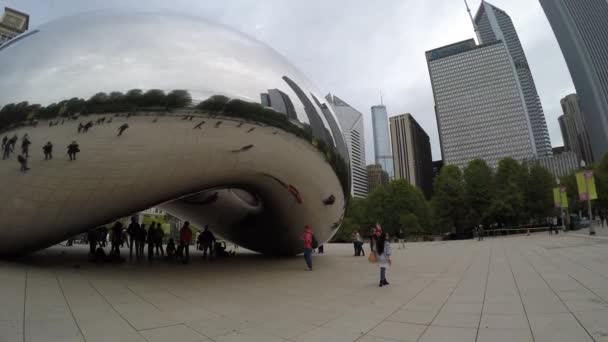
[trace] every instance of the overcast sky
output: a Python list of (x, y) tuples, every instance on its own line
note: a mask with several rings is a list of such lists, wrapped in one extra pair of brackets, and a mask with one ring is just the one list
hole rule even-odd
[[(434, 160), (440, 158), (440, 152), (432, 92), (424, 52), (437, 47), (474, 37), (473, 29), (462, 0), (318, 0), (296, 1), (274, 0), (232, 0), (212, 1), (190, 0), (103, 0), (0, 0), (0, 6), (8, 6), (30, 14), (30, 28), (64, 16), (86, 11), (113, 8), (134, 8), (163, 11), (168, 10), (196, 15), (230, 26), (267, 44), (285, 56), (317, 85), (323, 93), (332, 92), (364, 114), (365, 119), (367, 159), (368, 164), (373, 163), (373, 144), (371, 134), (370, 106), (380, 103), (381, 93), (390, 116), (406, 113), (411, 113), (431, 137)], [(511, 16), (523, 45), (535, 80), (544, 110), (553, 146), (562, 146), (562, 140), (557, 119), (561, 115), (560, 98), (575, 91), (568, 70), (554, 35), (538, 1), (534, 0), (493, 0), (492, 4), (504, 10)], [(473, 12), (477, 10), (480, 0), (469, 0)]]

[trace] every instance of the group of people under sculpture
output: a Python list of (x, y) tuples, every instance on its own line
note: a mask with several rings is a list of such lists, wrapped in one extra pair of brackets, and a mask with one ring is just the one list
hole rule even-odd
[[(120, 253), (120, 248), (126, 243), (129, 250), (129, 258), (133, 259), (133, 250), (135, 250), (135, 256), (138, 261), (145, 258), (144, 250), (147, 243), (148, 260), (152, 260), (155, 256), (164, 258), (166, 253), (167, 259), (172, 260), (179, 259), (184, 263), (189, 263), (189, 249), (192, 242), (193, 233), (189, 222), (186, 220), (180, 230), (179, 242), (177, 245), (173, 239), (169, 239), (165, 249), (163, 249), (163, 239), (165, 234), (160, 224), (152, 222), (147, 230), (144, 224), (139, 224), (136, 217), (132, 217), (129, 225), (126, 229), (121, 222), (117, 222), (111, 227), (110, 236), (111, 250), (109, 256), (112, 260), (121, 260)], [(102, 227), (93, 229), (88, 232), (89, 252), (92, 259), (96, 260), (105, 258), (104, 248), (108, 230)], [(197, 245), (203, 252), (203, 258), (211, 258), (214, 251), (214, 246), (216, 238), (206, 225), (203, 232), (198, 236)]]

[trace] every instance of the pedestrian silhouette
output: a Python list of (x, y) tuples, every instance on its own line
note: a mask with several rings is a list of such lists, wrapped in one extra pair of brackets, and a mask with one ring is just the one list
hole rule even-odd
[(81, 123), (83, 122), (79, 123), (78, 129), (78, 133), (81, 133), (84, 127), (85, 126)]
[(121, 125), (118, 130), (118, 135), (116, 136), (121, 136), (124, 131), (128, 128), (129, 128), (129, 125), (125, 123), (126, 124)]
[(76, 160), (76, 154), (80, 152), (79, 146), (76, 141), (73, 141), (69, 146), (68, 144), (67, 150), (70, 160), (70, 161), (75, 160)]
[(218, 128), (222, 123), (222, 121), (218, 121), (217, 123), (216, 121), (215, 128)]
[(205, 121), (201, 121), (200, 123), (195, 126), (194, 125), (194, 129), (202, 129), (202, 125), (205, 124)]
[(23, 137), (22, 142), (21, 149), (22, 147), (22, 153), (27, 159), (29, 156), (29, 146), (31, 143), (27, 136), (27, 135)]
[(239, 128), (245, 123), (241, 122), (235, 127)]
[(45, 160), (52, 159), (52, 152), (53, 146), (51, 142), (50, 141), (45, 145), (43, 147), (43, 151), (45, 158)]
[(240, 152), (243, 152), (248, 150), (254, 147), (254, 145), (248, 145), (246, 146), (245, 146), (239, 149), (234, 150), (230, 151), (234, 153)]
[(93, 125), (93, 121), (90, 121), (84, 126), (83, 131), (84, 133), (88, 132), (89, 128), (91, 128)]
[(255, 127), (250, 128), (247, 132), (246, 130), (246, 133), (249, 133), (253, 131), (254, 129), (255, 131)]
[(23, 173), (30, 169), (27, 166), (27, 158), (22, 155), (18, 155), (18, 158), (17, 158), (20, 165), (20, 171)]

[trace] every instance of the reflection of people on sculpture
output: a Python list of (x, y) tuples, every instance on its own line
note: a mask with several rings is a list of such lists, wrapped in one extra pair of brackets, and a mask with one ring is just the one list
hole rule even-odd
[(245, 132), (248, 133), (249, 133), (253, 131), (254, 129), (255, 131), (255, 127), (254, 127), (250, 128), (250, 129)]
[(91, 128), (93, 125), (93, 121), (89, 121), (83, 128), (83, 132), (85, 133), (88, 132), (89, 128)]
[(164, 256), (164, 252), (162, 243), (164, 235), (164, 232), (162, 228), (160, 223), (156, 223), (156, 228), (154, 231), (154, 240), (156, 256), (158, 256), (159, 254), (159, 249), (161, 254), (159, 255)]
[(120, 258), (120, 249), (119, 247), (121, 242), (122, 236), (122, 230), (123, 226), (121, 222), (116, 222), (112, 228), (111, 253), (110, 251), (111, 256), (116, 258)]
[(20, 165), (20, 171), (23, 173), (30, 169), (27, 166), (27, 158), (22, 155), (18, 155), (18, 158), (17, 158)]
[(5, 147), (8, 140), (8, 136), (4, 136), (4, 138), (2, 140), (2, 149), (3, 151)]
[(194, 125), (194, 129), (202, 129), (202, 125), (205, 124), (205, 121), (201, 121), (200, 123), (195, 126)]
[(31, 143), (29, 139), (28, 138), (27, 134), (23, 137), (22, 141), (21, 150), (22, 148), (22, 153), (27, 159), (29, 156), (29, 146)]
[(81, 123), (83, 122), (79, 123), (78, 129), (78, 133), (81, 133), (84, 127), (85, 126)]
[(80, 152), (79, 146), (76, 141), (73, 141), (69, 146), (68, 144), (67, 150), (70, 160), (70, 161), (75, 160), (76, 160), (76, 154)]
[(125, 123), (126, 124), (121, 125), (118, 130), (118, 135), (116, 136), (121, 136), (124, 131), (128, 128), (129, 128), (129, 125)]
[(234, 153), (239, 152), (243, 152), (248, 150), (254, 147), (254, 145), (250, 144), (251, 145), (247, 145), (239, 149), (234, 150), (230, 151)]
[(45, 145), (43, 147), (43, 152), (46, 160), (52, 159), (52, 152), (53, 146), (51, 142), (50, 141)]
[(335, 202), (335, 197), (334, 195), (330, 195), (329, 197), (323, 200), (323, 204), (326, 205), (333, 205)]
[(169, 239), (166, 249), (167, 255), (167, 257), (171, 262), (174, 258), (176, 253), (176, 249), (175, 244), (173, 239)]
[(147, 237), (147, 232), (144, 224), (139, 225), (138, 236), (138, 250), (139, 254), (137, 255), (137, 259), (140, 260), (140, 256), (142, 259), (144, 256), (144, 249)]

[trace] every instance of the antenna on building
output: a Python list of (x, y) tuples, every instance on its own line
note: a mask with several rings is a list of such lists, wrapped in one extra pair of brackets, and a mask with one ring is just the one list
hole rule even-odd
[(382, 106), (383, 104), (383, 99), (382, 92), (380, 89), (380, 102)]
[[(478, 39), (478, 44), (481, 44), (481, 39), (479, 29), (475, 21), (469, 6), (467, 0), (464, 0), (466, 8), (473, 26), (474, 27), (474, 31)], [(483, 0), (482, 0), (482, 6), (484, 2)]]

